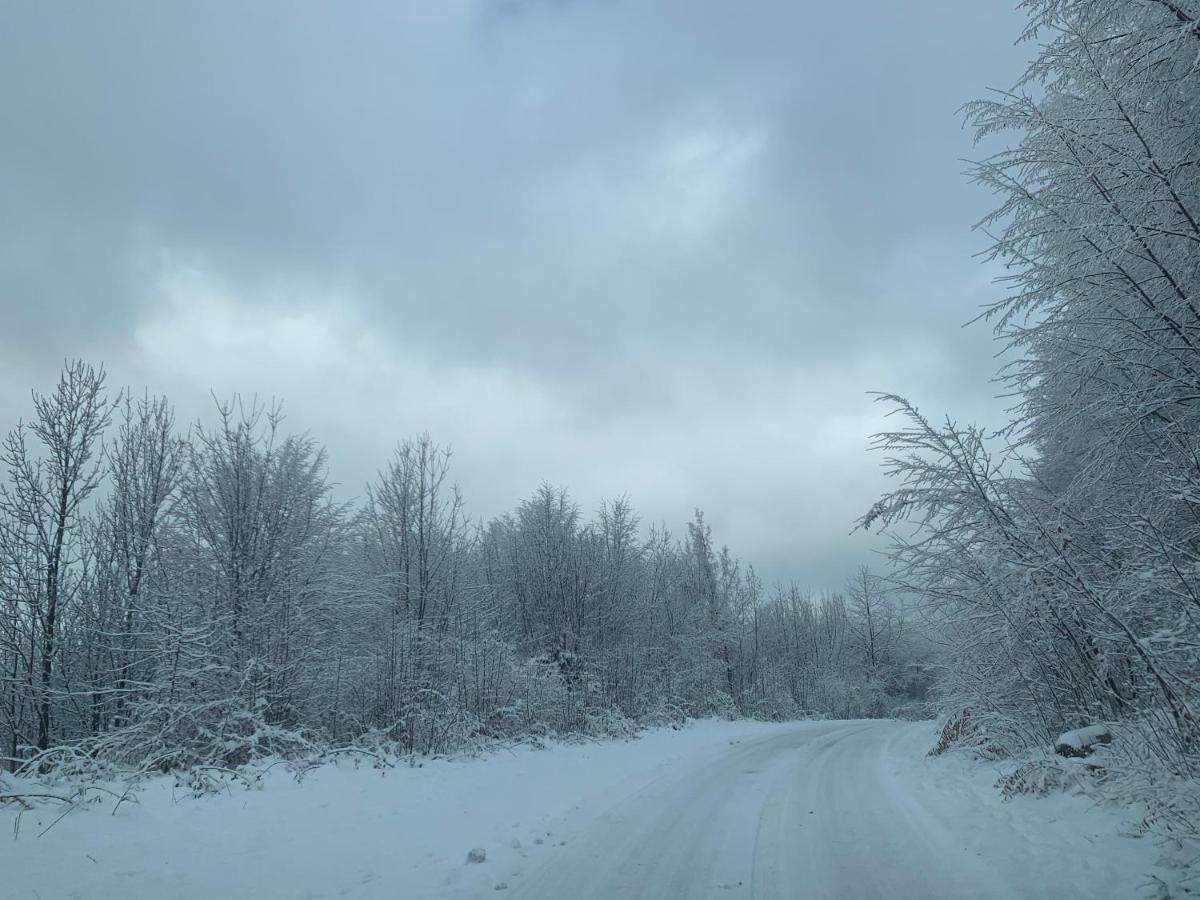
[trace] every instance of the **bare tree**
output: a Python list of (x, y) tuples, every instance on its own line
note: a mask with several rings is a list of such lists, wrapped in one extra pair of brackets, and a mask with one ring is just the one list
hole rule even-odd
[(100, 534), (97, 549), (111, 569), (111, 623), (108, 630), (118, 644), (116, 653), (114, 725), (122, 725), (128, 718), (128, 707), (138, 693), (136, 682), (146, 680), (145, 665), (151, 652), (144, 639), (158, 612), (152, 606), (164, 576), (162, 540), (168, 517), (173, 513), (185, 461), (185, 442), (175, 434), (174, 414), (166, 399), (146, 396), (135, 402), (127, 391), (122, 408), (122, 420), (116, 439), (106, 448), (109, 466), (110, 494), (100, 512)]
[[(36, 748), (44, 751), (52, 744), (55, 700), (60, 693), (54, 679), (61, 646), (59, 639), (60, 621), (77, 594), (81, 579), (76, 568), (82, 557), (80, 545), (85, 504), (102, 479), (99, 455), (101, 436), (110, 419), (111, 407), (104, 394), (105, 372), (79, 361), (67, 361), (56, 390), (50, 395), (33, 394), (34, 418), (27, 424), (20, 424), (5, 438), (0, 455), (8, 471), (8, 483), (0, 486), (0, 528), (4, 529), (4, 544), (8, 552), (9, 585), (14, 587), (24, 609), (19, 614), (29, 634), (25, 661), (28, 683), (36, 713)], [(35, 438), (40, 452), (30, 450), (28, 437)]]
[(890, 656), (899, 637), (899, 625), (882, 580), (871, 573), (867, 567), (861, 566), (847, 583), (845, 590), (850, 621), (850, 635), (855, 648), (860, 656), (868, 680), (875, 681), (880, 677), (881, 670), (890, 660)]

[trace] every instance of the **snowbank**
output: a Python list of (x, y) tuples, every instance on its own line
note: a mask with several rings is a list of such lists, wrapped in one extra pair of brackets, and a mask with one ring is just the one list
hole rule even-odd
[(979, 759), (964, 753), (950, 753), (935, 757), (924, 757), (923, 751), (934, 744), (939, 734), (935, 725), (925, 723), (906, 732), (891, 749), (890, 757), (897, 780), (919, 785), (914, 792), (924, 807), (957, 833), (964, 847), (980, 856), (1013, 860), (1005, 874), (1015, 897), (1092, 898), (1133, 898), (1150, 895), (1153, 874), (1170, 877), (1157, 866), (1160, 855), (1151, 838), (1139, 834), (1132, 825), (1145, 811), (1100, 803), (1077, 790), (1053, 790), (1044, 796), (1018, 795), (1002, 802), (996, 781), (1013, 766)]

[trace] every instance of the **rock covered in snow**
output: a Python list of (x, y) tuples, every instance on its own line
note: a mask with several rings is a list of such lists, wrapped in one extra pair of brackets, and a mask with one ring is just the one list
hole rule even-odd
[(1058, 755), (1066, 757), (1085, 757), (1090, 755), (1093, 745), (1112, 743), (1112, 734), (1106, 725), (1094, 725), (1063, 733), (1055, 743), (1055, 751)]
[(476, 847), (471, 849), (467, 854), (466, 863), (469, 864), (477, 864), (485, 862), (487, 857), (486, 852), (483, 848)]

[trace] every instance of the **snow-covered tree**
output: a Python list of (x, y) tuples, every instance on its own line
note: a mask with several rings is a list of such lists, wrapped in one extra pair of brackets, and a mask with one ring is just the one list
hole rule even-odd
[(78, 361), (68, 361), (53, 394), (33, 394), (34, 416), (28, 424), (19, 424), (4, 440), (0, 454), (9, 478), (0, 485), (0, 543), (3, 552), (4, 626), (8, 697), (6, 704), (10, 756), (16, 759), (29, 744), (44, 752), (55, 740), (55, 711), (70, 695), (70, 688), (60, 679), (63, 642), (62, 621), (70, 615), (84, 579), (79, 567), (84, 558), (86, 504), (102, 480), (101, 440), (111, 416), (111, 405), (104, 395), (105, 372)]

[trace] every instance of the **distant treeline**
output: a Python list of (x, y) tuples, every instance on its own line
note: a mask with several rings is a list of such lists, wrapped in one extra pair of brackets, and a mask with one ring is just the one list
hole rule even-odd
[(425, 436), (402, 443), (357, 504), (334, 502), (323, 448), (307, 436), (284, 433), (280, 410), (234, 400), (182, 433), (165, 398), (106, 393), (104, 370), (69, 361), (51, 394), (34, 394), (31, 418), (10, 432), (2, 448), (0, 491), (0, 733), (9, 767), (47, 766), (82, 755), (124, 765), (172, 767), (208, 762), (226, 765), (314, 746), (374, 744), (398, 752), (445, 752), (485, 739), (578, 732), (623, 733), (638, 724), (717, 714), (781, 718), (805, 715), (871, 716), (923, 694), (926, 676), (910, 650), (900, 610), (865, 570), (842, 593), (811, 598), (790, 587), (766, 595), (756, 574), (716, 546), (700, 512), (679, 539), (652, 527), (645, 534), (626, 499), (606, 503), (587, 521), (565, 492), (543, 485), (511, 514), (473, 525), (450, 475), (450, 453)]

